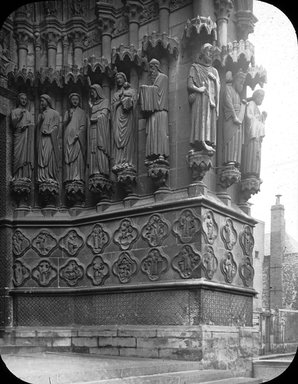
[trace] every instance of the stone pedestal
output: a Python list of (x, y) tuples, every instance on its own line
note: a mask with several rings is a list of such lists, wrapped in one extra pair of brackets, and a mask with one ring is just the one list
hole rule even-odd
[(219, 183), (221, 187), (226, 189), (230, 187), (232, 185), (239, 182), (241, 178), (241, 173), (238, 167), (237, 168), (234, 164), (230, 164), (222, 167), (222, 168), (219, 175)]
[(65, 185), (65, 191), (67, 203), (72, 206), (82, 206), (84, 202), (85, 198), (85, 185), (84, 181), (79, 180), (75, 180), (73, 181), (69, 181), (65, 182), (64, 187)]
[(11, 190), (13, 197), (16, 202), (18, 207), (20, 208), (24, 208), (28, 207), (28, 201), (31, 191), (31, 180), (27, 178), (23, 178), (19, 179), (15, 179), (11, 181)]
[(57, 181), (50, 179), (49, 180), (42, 182), (40, 182), (38, 187), (40, 200), (42, 205), (47, 207), (48, 206), (53, 207), (55, 206), (59, 191), (59, 185)]
[(152, 179), (153, 183), (156, 188), (162, 188), (166, 187), (166, 183), (168, 178), (169, 170), (169, 162), (161, 156), (161, 157), (155, 160), (146, 160), (145, 163), (146, 167), (147, 165), (148, 172), (148, 176)]
[(96, 175), (91, 175), (89, 178), (89, 191), (93, 193), (97, 198), (101, 200), (106, 199), (110, 199), (112, 192), (112, 180), (108, 179), (106, 175), (100, 174), (94, 174)]
[(200, 151), (190, 150), (187, 156), (187, 160), (192, 173), (192, 178), (195, 182), (203, 180), (204, 177), (207, 171), (212, 167), (212, 163), (211, 159), (212, 155), (213, 157), (214, 151), (206, 151), (208, 150)]
[(120, 167), (113, 167), (112, 171), (116, 174), (117, 180), (120, 186), (124, 191), (126, 195), (130, 195), (134, 194), (136, 187), (136, 185), (137, 173), (135, 168), (130, 166), (122, 166)]

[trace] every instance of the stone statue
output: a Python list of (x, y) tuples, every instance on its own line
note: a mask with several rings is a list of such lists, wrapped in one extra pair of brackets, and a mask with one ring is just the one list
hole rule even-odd
[(80, 108), (80, 96), (76, 93), (70, 93), (69, 98), (71, 108), (66, 111), (64, 118), (64, 145), (65, 181), (70, 181), (79, 180), (84, 181), (85, 177), (86, 140), (87, 116), (84, 110)]
[(59, 113), (52, 107), (52, 99), (46, 94), (40, 95), (40, 112), (37, 125), (38, 127), (38, 167), (37, 178), (39, 183), (53, 181), (58, 182), (58, 172), (60, 153), (59, 155), (58, 137), (60, 118)]
[(160, 62), (153, 58), (149, 63), (149, 70), (152, 85), (142, 85), (140, 91), (141, 110), (147, 114), (146, 129), (147, 138), (146, 143), (146, 158), (149, 160), (153, 160), (158, 158), (165, 159), (169, 156), (168, 116), (168, 76), (164, 74), (160, 71)]
[(223, 110), (224, 114), (223, 131), (223, 165), (232, 165), (239, 167), (241, 160), (241, 153), (243, 137), (242, 132), (242, 125), (244, 118), (246, 101), (241, 100), (241, 92), (242, 94), (246, 74), (240, 71), (233, 76), (232, 83), (227, 83), (223, 96)]
[(31, 179), (32, 171), (34, 167), (34, 149), (33, 145), (34, 141), (34, 123), (32, 114), (28, 110), (28, 101), (26, 93), (20, 93), (18, 96), (18, 103), (17, 108), (11, 111), (11, 123), (13, 131), (13, 179)]
[(109, 176), (110, 143), (110, 122), (109, 124), (110, 110), (109, 101), (105, 97), (101, 86), (97, 84), (91, 85), (90, 96), (91, 113), (90, 122), (89, 144), (88, 148), (89, 170), (90, 176), (96, 174), (101, 174)]
[(220, 80), (217, 70), (212, 65), (212, 45), (208, 43), (203, 45), (197, 61), (197, 63), (192, 64), (189, 72), (188, 81), (189, 102), (191, 107), (191, 129), (190, 144), (194, 150), (205, 150), (214, 152), (216, 143), (216, 123), (219, 113), (219, 102)]
[(245, 175), (255, 176), (259, 178), (260, 174), (261, 154), (261, 145), (263, 138), (265, 135), (265, 128), (264, 124), (267, 116), (267, 112), (260, 112), (259, 107), (262, 103), (265, 95), (265, 92), (261, 89), (254, 92), (251, 98), (248, 102), (246, 112), (244, 123), (244, 147), (242, 164), (243, 168), (242, 172)]
[(126, 74), (120, 72), (116, 74), (116, 83), (117, 89), (113, 96), (111, 105), (112, 121), (113, 143), (113, 157), (114, 161), (113, 170), (116, 171), (125, 168), (135, 168), (135, 160), (136, 142), (135, 138), (136, 120), (135, 110), (137, 98), (136, 92), (127, 82)]

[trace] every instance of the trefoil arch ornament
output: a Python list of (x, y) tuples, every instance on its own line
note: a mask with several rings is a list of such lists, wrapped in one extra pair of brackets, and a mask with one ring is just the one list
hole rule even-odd
[(38, 265), (32, 270), (32, 277), (38, 284), (39, 285), (43, 287), (49, 286), (57, 276), (57, 269), (52, 266), (50, 262), (46, 259), (40, 261)]
[(241, 233), (240, 234), (239, 239), (240, 245), (243, 251), (243, 255), (251, 257), (253, 255), (252, 254), (254, 246), (254, 238), (253, 236), (251, 227), (247, 225), (245, 225)]
[(146, 274), (150, 281), (156, 281), (160, 279), (162, 274), (164, 274), (168, 269), (169, 264), (167, 258), (161, 254), (160, 250), (156, 248), (154, 248), (149, 251), (147, 256), (142, 260), (141, 264), (141, 268), (142, 272)]
[(174, 258), (172, 261), (172, 265), (173, 269), (177, 271), (182, 279), (186, 279), (200, 277), (200, 271), (201, 257), (199, 253), (194, 251), (194, 249), (189, 245), (184, 245), (178, 254)]
[(91, 249), (94, 254), (99, 254), (103, 252), (105, 248), (109, 243), (110, 241), (110, 237), (108, 233), (103, 228), (101, 224), (97, 224), (93, 227), (92, 231), (88, 236), (86, 242), (87, 246)]
[(132, 258), (128, 252), (122, 252), (116, 262), (113, 264), (112, 269), (113, 273), (117, 276), (120, 282), (120, 283), (124, 284), (130, 282), (134, 275), (137, 273), (138, 269), (138, 265), (135, 259)]
[(16, 230), (13, 235), (12, 238), (12, 248), (14, 256), (19, 257), (23, 256), (30, 247), (30, 241), (20, 230)]
[(57, 241), (55, 238), (49, 231), (45, 230), (41, 230), (36, 237), (33, 238), (32, 243), (32, 248), (37, 252), (39, 256), (48, 256), (53, 252), (57, 245)]
[(104, 262), (101, 256), (97, 255), (93, 259), (91, 263), (87, 266), (86, 273), (87, 277), (91, 280), (93, 285), (97, 286), (104, 285), (105, 280), (109, 277), (110, 273), (110, 270), (108, 264), (104, 263)]

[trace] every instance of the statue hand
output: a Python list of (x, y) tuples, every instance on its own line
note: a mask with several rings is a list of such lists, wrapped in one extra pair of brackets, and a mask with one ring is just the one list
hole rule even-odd
[(267, 117), (267, 112), (265, 111), (262, 112), (263, 121), (265, 121)]
[(236, 116), (233, 121), (234, 121), (234, 123), (240, 126), (242, 123)]
[(201, 93), (203, 93), (207, 91), (207, 88), (204, 86), (200, 87), (199, 86), (198, 91)]

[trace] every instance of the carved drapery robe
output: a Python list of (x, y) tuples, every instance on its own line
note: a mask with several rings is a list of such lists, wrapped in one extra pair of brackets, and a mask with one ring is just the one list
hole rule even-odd
[(92, 105), (91, 110), (90, 126), (89, 135), (88, 155), (89, 163), (89, 172), (90, 176), (96, 174), (101, 174), (109, 176), (110, 143), (110, 123), (109, 121), (110, 111), (108, 99), (100, 98)]
[(38, 145), (38, 182), (43, 182), (53, 180), (58, 182), (59, 162), (60, 157), (58, 143), (58, 138), (60, 118), (59, 113), (55, 110), (51, 108), (48, 108), (39, 115), (38, 122), (38, 132), (39, 136)]
[(142, 85), (140, 94), (141, 106), (142, 111), (147, 112), (149, 115), (146, 121), (146, 132), (147, 136), (146, 145), (146, 157), (149, 158), (161, 156), (168, 157), (169, 155), (168, 117), (168, 76), (162, 73), (158, 73), (153, 85)]
[(64, 120), (65, 125), (64, 138), (64, 151), (65, 173), (65, 181), (81, 180), (84, 181), (85, 177), (85, 169), (86, 147), (86, 138), (87, 120), (87, 116), (84, 110), (79, 107), (75, 108), (72, 108), (65, 113)]
[(223, 97), (223, 109), (224, 113), (223, 132), (223, 163), (226, 164), (232, 162), (239, 166), (241, 162), (241, 154), (243, 139), (242, 130), (242, 126), (235, 123), (233, 119), (238, 118), (242, 122), (243, 122), (245, 110), (245, 105), (241, 101), (240, 96), (231, 84), (227, 84)]
[(27, 109), (19, 107), (11, 111), (11, 122), (13, 130), (13, 178), (17, 179), (20, 178), (26, 178), (31, 179), (34, 161), (33, 157), (34, 155), (33, 143), (34, 141), (34, 127), (33, 116)]
[(111, 111), (112, 115), (113, 139), (113, 161), (115, 169), (125, 167), (135, 167), (135, 159), (136, 141), (135, 137), (136, 121), (135, 109), (136, 105), (136, 91), (131, 88), (125, 89), (121, 88), (120, 90), (116, 91), (112, 99)]
[[(219, 112), (219, 102), (220, 80), (217, 70), (213, 67), (200, 64), (192, 64), (189, 74), (188, 80), (189, 100), (191, 107), (191, 127), (190, 144), (194, 147), (200, 149), (200, 142), (204, 141), (209, 145), (215, 147), (216, 141), (216, 123)], [(202, 93), (192, 91), (192, 85), (199, 88), (205, 86), (207, 91)]]
[(265, 129), (264, 120), (263, 116), (254, 100), (251, 100), (247, 105), (244, 128), (245, 128), (244, 148), (243, 149), (243, 159), (242, 163), (243, 167), (243, 174), (248, 175), (260, 176), (261, 154), (261, 145), (263, 138), (265, 135)]

